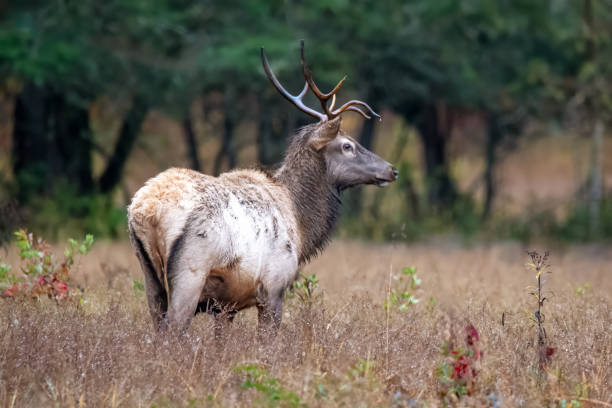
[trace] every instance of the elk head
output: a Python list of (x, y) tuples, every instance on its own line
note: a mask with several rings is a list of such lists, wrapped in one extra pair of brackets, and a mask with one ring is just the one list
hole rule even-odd
[[(304, 87), (298, 95), (292, 95), (282, 86), (270, 68), (263, 47), (261, 51), (261, 57), (264, 70), (267, 76), (280, 94), (302, 111), (309, 115), (319, 119), (319, 123), (314, 126), (308, 134), (306, 142), (311, 151), (322, 156), (325, 161), (329, 181), (339, 190), (363, 184), (372, 184), (380, 186), (384, 186), (398, 178), (398, 171), (389, 163), (362, 146), (353, 138), (340, 129), (342, 112), (355, 111), (367, 119), (371, 119), (370, 115), (382, 119), (367, 103), (357, 100), (351, 100), (334, 110), (337, 93), (346, 78), (346, 76), (328, 93), (321, 92), (315, 83), (305, 61), (304, 48), (304, 41), (301, 40), (301, 62), (305, 83)], [(303, 99), (309, 88), (320, 102), (323, 112), (319, 112), (305, 105)], [(363, 107), (368, 113), (364, 112)]]

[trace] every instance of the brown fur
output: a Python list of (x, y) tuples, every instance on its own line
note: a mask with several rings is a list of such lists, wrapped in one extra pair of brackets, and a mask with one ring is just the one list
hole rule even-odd
[(211, 270), (205, 286), (200, 297), (200, 303), (208, 299), (213, 299), (220, 308), (225, 310), (238, 311), (255, 305), (256, 294), (259, 282), (244, 277), (249, 275), (239, 273), (239, 260), (232, 262), (225, 267)]
[[(273, 177), (288, 190), (298, 222), (298, 232), (300, 236), (301, 246), (299, 250), (299, 261), (302, 265), (322, 250), (329, 241), (337, 220), (341, 203), (340, 197), (338, 192), (328, 178), (326, 162), (320, 151), (321, 147), (317, 144), (313, 144), (313, 140), (319, 141), (324, 138), (318, 136), (330, 125), (326, 122), (306, 126), (295, 135), (288, 146), (283, 163)], [(339, 124), (339, 119), (332, 122)]]

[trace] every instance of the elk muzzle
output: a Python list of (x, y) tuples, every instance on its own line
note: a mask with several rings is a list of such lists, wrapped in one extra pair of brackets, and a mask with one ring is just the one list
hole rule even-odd
[(399, 173), (395, 167), (388, 163), (387, 164), (387, 168), (382, 171), (376, 175), (376, 185), (380, 187), (386, 186), (390, 183), (398, 179)]

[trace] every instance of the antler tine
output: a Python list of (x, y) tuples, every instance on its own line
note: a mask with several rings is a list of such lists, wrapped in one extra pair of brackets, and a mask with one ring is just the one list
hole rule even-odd
[(360, 109), (355, 107), (355, 105), (359, 105), (364, 107), (374, 116), (382, 120), (381, 116), (374, 111), (368, 104), (362, 101), (356, 100), (352, 100), (347, 102), (336, 110), (331, 113), (336, 116), (347, 110), (358, 111), (368, 119), (370, 119), (370, 117), (364, 114)]
[(269, 79), (282, 96), (295, 105), (297, 108), (310, 115), (317, 118), (322, 121), (330, 117), (306, 106), (302, 100), (306, 93), (309, 87), (309, 81), (306, 82), (302, 91), (296, 96), (289, 93), (280, 83), (272, 71), (265, 55), (263, 46), (261, 49), (261, 58), (263, 67), (266, 74)]
[[(339, 108), (334, 110), (336, 99), (336, 94), (346, 79), (346, 76), (342, 78), (334, 88), (328, 93), (322, 93), (313, 80), (312, 75), (305, 61), (304, 40), (301, 40), (301, 62), (303, 72), (306, 82), (301, 92), (295, 96), (289, 93), (280, 83), (271, 69), (267, 60), (263, 46), (261, 49), (261, 58), (263, 67), (266, 74), (269, 79), (282, 96), (293, 104), (302, 111), (322, 121), (334, 119), (344, 112), (350, 110), (358, 113), (368, 120), (372, 117), (357, 106), (363, 107), (372, 115), (382, 120), (381, 116), (374, 111), (367, 103), (357, 100), (352, 100), (344, 104)], [(311, 89), (320, 102), (324, 112), (322, 113), (308, 107), (303, 102), (303, 98), (309, 89)], [(331, 97), (331, 103), (328, 107), (328, 102)]]
[(351, 106), (347, 108), (346, 107), (345, 111), (352, 111), (356, 112), (360, 114), (366, 119), (371, 119), (371, 116), (370, 116), (360, 109), (355, 106)]
[[(312, 78), (312, 74), (307, 65), (305, 60), (304, 41), (305, 40), (301, 40), (301, 61), (303, 73), (306, 80), (311, 89), (317, 98), (318, 98), (325, 113), (330, 120), (337, 116), (332, 112), (333, 106), (335, 102), (335, 96), (338, 91), (347, 77), (345, 76), (341, 79), (335, 87), (328, 93), (322, 93)], [(327, 103), (330, 98), (332, 98), (332, 107), (328, 107)]]
[[(346, 74), (330, 92), (326, 94), (322, 94), (327, 100), (331, 97), (335, 96), (338, 91), (342, 85), (343, 83), (347, 78)], [(313, 83), (314, 85), (314, 80)]]

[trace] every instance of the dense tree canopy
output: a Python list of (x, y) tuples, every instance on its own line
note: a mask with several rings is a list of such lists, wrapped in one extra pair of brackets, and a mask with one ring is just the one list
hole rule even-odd
[[(494, 194), (494, 171), (499, 144), (510, 135), (519, 135), (527, 118), (566, 119), (569, 110), (601, 119), (604, 126), (612, 110), (610, 94), (610, 12), (600, 0), (499, 1), (475, 0), (374, 1), (368, 0), (261, 1), (131, 0), (51, 0), (18, 2), (5, 6), (0, 22), (0, 68), (4, 92), (15, 97), (13, 166), (20, 199), (25, 202), (41, 193), (49, 194), (59, 183), (67, 183), (82, 194), (109, 193), (120, 183), (122, 170), (149, 109), (160, 109), (182, 121), (193, 167), (200, 168), (190, 110), (193, 100), (216, 92), (223, 116), (222, 145), (215, 164), (215, 173), (235, 163), (233, 132), (244, 118), (258, 122), (258, 158), (268, 165), (280, 156), (285, 135), (302, 120), (279, 99), (261, 72), (259, 50), (263, 45), (278, 76), (295, 93), (302, 85), (298, 56), (299, 39), (306, 39), (308, 58), (323, 89), (329, 87), (347, 73), (346, 94), (360, 97), (380, 109), (390, 109), (416, 128), (422, 141), (427, 187), (425, 199), (434, 210), (452, 207), (459, 195), (448, 165), (446, 146), (456, 112), (477, 112), (485, 118), (487, 127), (484, 216), (488, 213)], [(89, 106), (102, 96), (129, 105), (105, 171), (94, 180), (90, 155), (97, 145), (90, 123)], [(360, 136), (366, 148), (372, 144), (373, 123), (366, 122)]]

